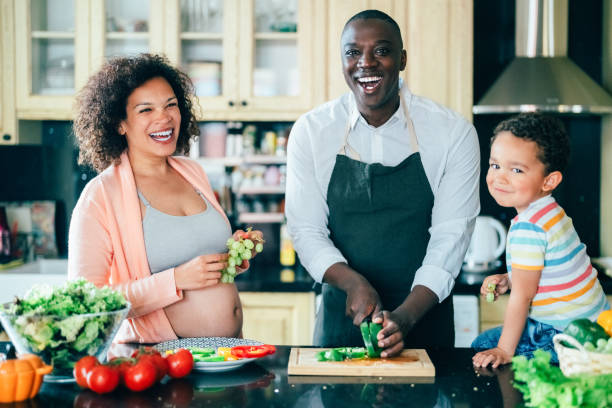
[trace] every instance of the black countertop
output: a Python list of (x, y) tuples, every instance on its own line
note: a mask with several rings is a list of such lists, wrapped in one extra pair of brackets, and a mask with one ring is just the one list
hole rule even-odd
[(275, 355), (268, 356), (234, 371), (223, 373), (194, 373), (183, 379), (167, 381), (141, 393), (118, 390), (106, 395), (99, 395), (87, 390), (82, 390), (75, 384), (54, 384), (44, 383), (38, 396), (23, 406), (46, 407), (151, 407), (168, 406), (178, 407), (199, 406), (248, 407), (418, 407), (514, 407), (522, 402), (522, 395), (511, 386), (512, 372), (509, 365), (495, 371), (484, 371), (476, 372), (471, 363), (473, 352), (469, 349), (429, 349), (428, 353), (436, 369), (436, 377), (428, 380), (403, 377), (347, 377), (287, 376), (287, 367), (290, 347), (279, 346)]
[[(310, 277), (303, 267), (299, 266), (291, 271), (293, 272), (291, 281), (285, 282), (281, 280), (282, 270), (287, 269), (279, 266), (254, 266), (254, 267), (246, 273), (238, 276), (235, 282), (239, 291), (252, 292), (303, 292), (314, 291), (320, 294), (321, 285), (315, 284), (314, 280)], [(479, 295), (482, 281), (489, 274), (506, 272), (503, 265), (495, 271), (487, 273), (475, 273), (461, 272), (457, 279), (453, 290), (453, 294), (462, 295)], [(605, 293), (612, 296), (612, 278), (599, 270), (598, 277)]]

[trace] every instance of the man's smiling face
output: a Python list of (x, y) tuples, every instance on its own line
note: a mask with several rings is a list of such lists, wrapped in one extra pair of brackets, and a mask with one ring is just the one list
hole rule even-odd
[(353, 21), (346, 26), (341, 38), (343, 71), (346, 82), (355, 96), (360, 112), (364, 114), (379, 109), (391, 109), (391, 114), (397, 107), (399, 72), (405, 68), (406, 62), (406, 53), (402, 49), (401, 38), (389, 22), (379, 19), (371, 19), (358, 19)]

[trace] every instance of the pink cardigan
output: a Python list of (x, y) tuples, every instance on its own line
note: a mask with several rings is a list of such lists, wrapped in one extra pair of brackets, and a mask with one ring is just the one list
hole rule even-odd
[[(109, 285), (122, 292), (133, 308), (115, 338), (115, 342), (131, 342), (154, 343), (177, 338), (163, 308), (182, 299), (182, 291), (176, 288), (173, 268), (152, 275), (148, 265), (143, 235), (141, 212), (134, 178), (127, 154), (123, 152), (120, 165), (112, 165), (89, 182), (84, 189), (72, 214), (68, 241), (68, 278), (84, 277), (98, 286)], [(168, 163), (195, 188), (202, 192), (209, 202), (227, 219), (211, 188), (206, 175), (201, 166), (194, 161), (183, 157), (168, 157)]]

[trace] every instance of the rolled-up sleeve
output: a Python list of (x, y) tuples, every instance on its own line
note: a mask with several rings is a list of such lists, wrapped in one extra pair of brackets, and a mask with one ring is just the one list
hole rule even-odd
[(321, 282), (327, 269), (334, 264), (347, 261), (334, 245), (329, 236), (328, 221), (329, 212), (326, 201), (326, 197), (317, 178), (317, 170), (314, 163), (314, 155), (307, 122), (302, 118), (294, 124), (289, 138), (287, 163), (286, 204), (285, 208), (288, 230), (300, 260), (315, 281)]
[(417, 270), (413, 284), (426, 286), (436, 294), (441, 302), (449, 296), (454, 286), (455, 280), (460, 271), (465, 254), (469, 245), (476, 217), (480, 210), (479, 196), (480, 152), (477, 135), (473, 126), (461, 120), (451, 133), (452, 139), (439, 183), (434, 190), (434, 205), (432, 211), (432, 224), (429, 230), (430, 238), (422, 266)]

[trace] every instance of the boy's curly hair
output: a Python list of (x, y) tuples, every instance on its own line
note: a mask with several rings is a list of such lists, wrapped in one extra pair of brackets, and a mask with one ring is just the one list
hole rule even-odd
[(126, 138), (118, 133), (120, 123), (127, 116), (126, 107), (128, 98), (133, 91), (149, 80), (158, 77), (164, 78), (171, 85), (176, 97), (181, 116), (181, 123), (175, 153), (189, 154), (190, 140), (200, 135), (192, 104), (193, 85), (189, 77), (179, 70), (171, 66), (168, 60), (163, 56), (150, 54), (141, 54), (137, 56), (113, 58), (107, 61), (97, 73), (91, 76), (84, 88), (79, 93), (76, 100), (77, 108), (73, 129), (79, 149), (78, 164), (90, 164), (96, 171), (101, 172), (112, 164), (119, 164), (121, 154), (128, 148)]
[(570, 154), (570, 148), (569, 139), (563, 124), (559, 119), (550, 116), (546, 116), (539, 113), (522, 113), (501, 122), (495, 127), (491, 141), (491, 145), (500, 132), (507, 131), (519, 138), (535, 142), (538, 148), (537, 158), (544, 164), (547, 174), (556, 171), (563, 172), (568, 165)]

